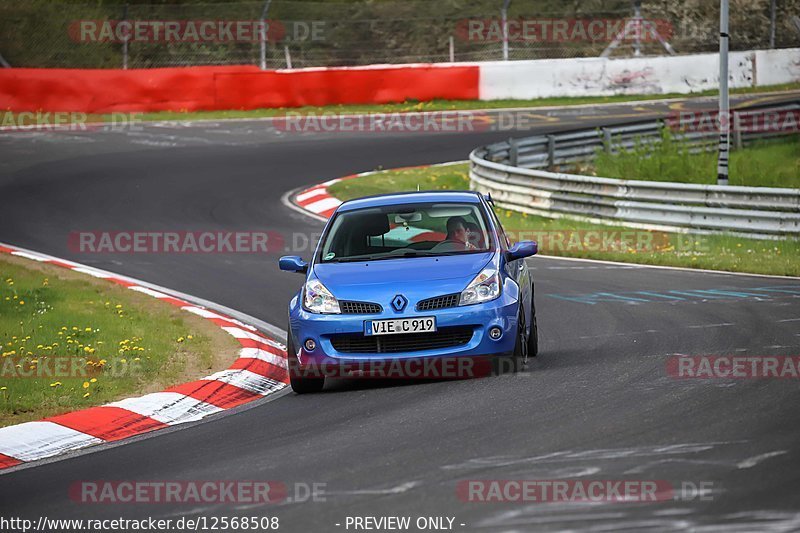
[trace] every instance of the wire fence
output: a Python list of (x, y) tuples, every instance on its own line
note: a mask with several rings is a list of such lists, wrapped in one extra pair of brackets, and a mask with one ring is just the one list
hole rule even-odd
[[(716, 51), (719, 19), (718, 3), (710, 0), (644, 0), (640, 2), (628, 0), (513, 0), (504, 12), (505, 0), (357, 0), (315, 1), (293, 0), (199, 3), (186, 0), (170, 4), (114, 3), (101, 0), (88, 4), (55, 0), (29, 0), (22, 2), (6, 0), (0, 3), (0, 57), (13, 67), (116, 68), (142, 68), (200, 65), (254, 65), (266, 68), (345, 66), (390, 63), (509, 60), (582, 57), (681, 54)], [(734, 3), (730, 21), (732, 50), (800, 46), (800, 0), (744, 0)]]

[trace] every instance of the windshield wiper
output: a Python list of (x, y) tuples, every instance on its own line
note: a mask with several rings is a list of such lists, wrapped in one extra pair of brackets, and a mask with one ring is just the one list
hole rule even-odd
[(323, 261), (324, 264), (335, 263), (359, 262), (363, 262), (375, 260), (374, 256), (356, 256), (350, 257), (338, 258), (326, 261)]
[(429, 257), (438, 257), (467, 254), (472, 253), (484, 253), (488, 250), (473, 250), (445, 252), (432, 252), (424, 250), (406, 250), (401, 253), (392, 253), (376, 256), (359, 256), (338, 258), (322, 262), (327, 264), (332, 263), (362, 262), (377, 261), (406, 258)]

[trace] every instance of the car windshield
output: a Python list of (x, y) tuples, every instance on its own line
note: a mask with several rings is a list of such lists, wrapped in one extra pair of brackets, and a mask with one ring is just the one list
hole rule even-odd
[(394, 259), (409, 257), (434, 256), (485, 252), (493, 248), (494, 243), (480, 204), (459, 203), (406, 204), (339, 212), (334, 220), (322, 243), (318, 260), (322, 263)]

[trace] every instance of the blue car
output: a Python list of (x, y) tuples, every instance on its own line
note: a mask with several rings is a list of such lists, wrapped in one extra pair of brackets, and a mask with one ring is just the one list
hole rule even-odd
[(320, 392), (327, 377), (355, 377), (371, 375), (386, 377), (445, 377), (444, 372), (474, 368), (459, 363), (476, 360), (508, 363), (504, 366), (517, 371), (526, 358), (538, 354), (538, 340), (532, 278), (524, 259), (537, 253), (537, 243), (529, 241), (511, 245), (491, 205), (491, 198), (475, 192), (447, 192), (389, 193), (343, 202), (327, 223), (310, 263), (294, 255), (280, 258), (280, 270), (305, 274), (305, 283), (290, 302), (287, 346), (291, 386), (296, 393)]

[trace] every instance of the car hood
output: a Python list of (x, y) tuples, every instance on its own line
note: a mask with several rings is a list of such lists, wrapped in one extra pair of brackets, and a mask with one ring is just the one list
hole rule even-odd
[(418, 295), (419, 299), (463, 291), (469, 283), (493, 258), (493, 252), (433, 257), (405, 258), (366, 262), (315, 264), (313, 274), (340, 300), (352, 300), (374, 302), (385, 304), (398, 294), (402, 293), (412, 301)]

